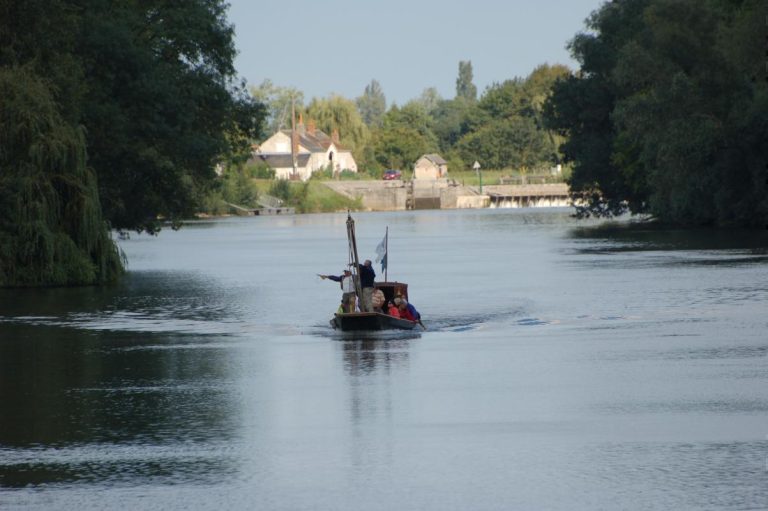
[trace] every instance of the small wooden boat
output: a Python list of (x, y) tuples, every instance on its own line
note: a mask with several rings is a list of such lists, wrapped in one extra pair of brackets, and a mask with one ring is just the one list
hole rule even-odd
[[(331, 320), (331, 326), (335, 329), (339, 329), (343, 331), (360, 330), (377, 330), (398, 329), (409, 330), (415, 328), (419, 323), (378, 312), (355, 312), (351, 313), (336, 313)], [(382, 291), (385, 298), (384, 303), (394, 300), (395, 297), (404, 297), (407, 301), (407, 284), (398, 282), (376, 282), (373, 287)]]
[[(416, 322), (379, 312), (357, 312), (337, 312), (330, 321), (331, 327), (344, 331), (370, 331), (394, 329), (410, 330), (421, 324), (420, 320)], [(356, 243), (354, 221), (348, 213), (347, 226), (350, 264), (352, 271), (358, 303), (362, 294), (358, 269), (359, 265)], [(374, 282), (374, 289), (381, 290), (384, 296), (384, 305), (398, 297), (408, 300), (408, 287), (406, 283), (386, 281), (386, 270), (385, 272), (385, 282)], [(387, 251), (386, 244), (388, 237), (388, 232), (384, 240), (384, 255)]]

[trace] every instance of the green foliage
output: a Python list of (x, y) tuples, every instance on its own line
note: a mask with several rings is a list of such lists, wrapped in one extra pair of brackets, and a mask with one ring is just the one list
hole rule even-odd
[(260, 179), (274, 179), (276, 174), (274, 169), (270, 168), (268, 164), (260, 161), (260, 162), (253, 164), (246, 165), (245, 168), (246, 171), (251, 178)]
[(5, 89), (1, 102), (0, 131), (5, 142), (0, 147), (3, 210), (1, 285), (89, 284), (111, 280), (123, 270), (120, 259), (104, 220), (113, 228), (158, 231), (161, 217), (174, 223), (197, 212), (213, 178), (216, 160), (245, 161), (251, 139), (258, 134), (265, 111), (234, 80), (233, 28), (225, 21), (226, 4), (221, 0), (121, 2), (52, 0), (31, 2), (0, 2), (0, 61)]
[(259, 191), (252, 177), (250, 169), (239, 167), (229, 167), (215, 180), (203, 201), (202, 212), (218, 215), (223, 214), (231, 210), (230, 204), (250, 208), (254, 208), (258, 206)]
[(549, 141), (531, 118), (515, 116), (509, 119), (493, 121), (462, 138), (458, 146), (459, 155), (465, 161), (480, 161), (484, 167), (499, 169), (518, 168), (526, 169), (537, 165), (546, 159), (550, 152)]
[(477, 97), (477, 89), (473, 82), (473, 73), (471, 61), (460, 61), (458, 75), (456, 82), (456, 98), (462, 98), (469, 101), (475, 101)]
[(334, 95), (326, 99), (313, 99), (306, 110), (307, 118), (315, 122), (318, 129), (330, 134), (338, 132), (340, 141), (344, 146), (354, 151), (365, 146), (369, 137), (369, 131), (360, 115), (354, 102), (337, 95)]
[[(264, 110), (232, 82), (234, 71), (233, 27), (226, 22), (224, 1), (204, 0), (170, 3), (159, 1), (113, 5), (95, 0), (88, 0), (81, 22), (79, 48), (88, 78), (89, 90), (83, 109), (83, 121), (88, 129), (90, 162), (99, 173), (105, 212), (115, 227), (153, 231), (157, 229), (157, 218), (178, 219), (190, 216), (197, 210), (202, 192), (214, 177), (213, 166), (220, 156), (233, 151), (230, 143), (258, 134)], [(233, 132), (242, 136), (226, 137)]]
[(463, 136), (485, 123), (488, 120), (481, 117), (485, 114), (478, 108), (477, 103), (469, 101), (463, 98), (457, 98), (453, 100), (445, 100), (438, 103), (432, 114), (433, 118), (433, 131), (438, 140), (440, 150), (448, 151), (454, 147)]
[(571, 188), (590, 197), (587, 213), (612, 214), (627, 208), (634, 212), (649, 212), (663, 221), (685, 224), (712, 224), (767, 225), (768, 207), (765, 174), (767, 128), (766, 84), (754, 62), (761, 57), (751, 43), (759, 38), (766, 5), (764, 1), (733, 2), (677, 0), (626, 0), (604, 5), (589, 21), (594, 34), (576, 36), (571, 46), (582, 65), (582, 74), (560, 81), (547, 108), (547, 121), (569, 139), (563, 147), (564, 156), (575, 163)]
[(364, 94), (356, 99), (356, 104), (364, 123), (369, 127), (380, 127), (383, 122), (383, 117), (386, 111), (386, 99), (380, 85), (377, 80), (372, 80), (370, 84), (365, 87)]
[(424, 154), (431, 152), (431, 145), (417, 129), (399, 125), (392, 125), (384, 128), (377, 132), (372, 142), (376, 155), (376, 160), (379, 168), (385, 168), (404, 169), (411, 168), (418, 158)]
[(302, 213), (330, 212), (362, 209), (362, 204), (360, 200), (351, 200), (334, 192), (318, 180), (312, 180), (305, 182), (278, 180), (270, 185), (269, 194), (279, 198), (288, 206), (295, 207), (297, 212)]
[(82, 128), (69, 125), (62, 116), (49, 86), (29, 68), (10, 67), (0, 69), (0, 146), (0, 239), (0, 286), (76, 285), (105, 283), (115, 280), (123, 271), (123, 260), (102, 217), (95, 175), (86, 165), (84, 136)]

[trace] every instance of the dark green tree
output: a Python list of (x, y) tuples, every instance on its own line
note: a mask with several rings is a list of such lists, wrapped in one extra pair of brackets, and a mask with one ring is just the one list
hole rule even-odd
[(251, 101), (243, 86), (235, 83), (233, 29), (226, 19), (226, 4), (221, 0), (195, 0), (179, 3), (169, 3), (162, 0), (116, 4), (99, 0), (81, 0), (88, 6), (83, 11), (78, 51), (83, 62), (89, 88), (83, 108), (83, 123), (87, 127), (90, 163), (97, 170), (105, 214), (115, 228), (156, 231), (159, 218), (178, 220), (192, 215), (198, 207), (204, 190), (214, 177), (214, 163), (222, 156), (235, 150), (226, 134), (233, 131), (253, 136), (258, 134), (264, 114), (263, 107)]
[(374, 157), (379, 168), (409, 169), (419, 157), (426, 153), (434, 152), (437, 147), (437, 141), (429, 126), (430, 118), (420, 103), (413, 101), (400, 108), (396, 106), (391, 107), (384, 117), (383, 127), (373, 133), (372, 144)]
[(116, 4), (102, 0), (31, 0), (27, 2), (0, 0), (0, 65), (2, 88), (0, 106), (0, 205), (4, 217), (0, 224), (0, 285), (67, 285), (100, 283), (114, 279), (123, 270), (117, 250), (109, 235), (109, 228), (157, 231), (160, 218), (176, 220), (196, 211), (202, 195), (212, 181), (215, 161), (247, 150), (247, 142), (258, 130), (264, 111), (246, 95), (242, 84), (234, 83), (232, 32), (224, 17), (226, 5), (221, 1), (206, 0), (172, 3), (159, 0)]
[(0, 69), (0, 161), (0, 286), (78, 285), (103, 283), (115, 280), (122, 272), (122, 259), (103, 219), (95, 173), (86, 164), (86, 146), (84, 130), (67, 122), (63, 116), (48, 83), (34, 73), (29, 66)]
[(516, 116), (512, 118), (492, 121), (462, 138), (458, 145), (459, 153), (464, 162), (469, 162), (478, 160), (483, 162), (484, 167), (496, 169), (508, 169), (513, 168), (525, 171), (546, 161), (551, 152), (545, 133), (537, 127), (533, 119), (529, 117)]
[(625, 0), (606, 4), (589, 19), (593, 34), (576, 36), (571, 47), (582, 65), (581, 73), (558, 84), (547, 110), (548, 122), (570, 138), (563, 148), (566, 157), (576, 162), (571, 189), (588, 194), (588, 213), (613, 214), (627, 208), (634, 212), (648, 212), (662, 220), (682, 224), (717, 224), (764, 225), (768, 220), (765, 171), (766, 151), (766, 82), (760, 79), (754, 62), (760, 58), (754, 45), (745, 42), (760, 39), (759, 25), (767, 7), (765, 0), (695, 2), (687, 0)]
[(636, 212), (643, 212), (646, 207), (644, 187), (641, 178), (630, 185), (612, 156), (616, 132), (612, 117), (617, 91), (610, 77), (619, 57), (618, 49), (632, 39), (643, 28), (642, 14), (650, 0), (621, 0), (605, 4), (588, 18), (587, 25), (590, 32), (577, 34), (569, 44), (570, 51), (582, 67), (578, 73), (556, 83), (551, 96), (544, 108), (546, 125), (567, 140), (560, 148), (565, 160), (574, 164), (570, 185), (573, 194), (587, 203), (580, 213), (584, 215), (614, 215), (626, 211), (627, 207)]
[(432, 113), (432, 129), (438, 140), (440, 151), (447, 152), (454, 148), (462, 136), (488, 122), (487, 114), (477, 107), (477, 102), (458, 97), (452, 100), (444, 100), (439, 102)]
[(475, 101), (477, 98), (477, 89), (473, 82), (473, 73), (471, 61), (460, 61), (458, 75), (456, 82), (456, 98), (462, 98), (469, 101)]

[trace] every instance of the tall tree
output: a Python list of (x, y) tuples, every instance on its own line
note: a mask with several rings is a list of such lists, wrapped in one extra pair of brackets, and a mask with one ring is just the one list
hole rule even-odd
[(471, 61), (460, 61), (459, 64), (458, 76), (456, 82), (456, 97), (465, 99), (469, 101), (475, 101), (477, 98), (477, 89), (473, 82), (473, 73)]
[(306, 109), (307, 120), (315, 121), (317, 127), (330, 135), (337, 130), (341, 143), (353, 151), (362, 150), (369, 139), (369, 132), (358, 111), (355, 103), (350, 100), (337, 95), (322, 99), (314, 98)]
[(458, 144), (459, 154), (464, 161), (469, 162), (477, 160), (483, 162), (483, 167), (498, 169), (514, 169), (525, 171), (546, 161), (551, 154), (551, 149), (545, 133), (537, 127), (534, 120), (529, 117), (516, 116), (509, 119), (494, 120), (484, 125), (479, 129), (463, 137)]
[(391, 107), (384, 117), (382, 128), (373, 132), (372, 145), (376, 166), (380, 168), (386, 168), (409, 169), (421, 155), (435, 151), (437, 147), (437, 140), (430, 128), (430, 118), (418, 102), (412, 101), (400, 108), (396, 106)]
[(258, 133), (263, 115), (262, 107), (251, 102), (240, 86), (235, 83), (233, 29), (226, 19), (226, 5), (223, 0), (192, 0), (180, 3), (169, 3), (162, 0), (114, 4), (97, 0), (84, 0), (88, 6), (83, 12), (79, 51), (82, 55), (89, 86), (82, 119), (88, 130), (90, 163), (97, 169), (105, 213), (115, 228), (155, 231), (158, 226), (157, 218), (178, 219), (190, 216), (197, 209), (202, 191), (215, 175), (213, 170), (216, 160), (231, 149), (226, 133), (234, 128), (233, 119), (249, 120), (252, 126), (239, 126), (253, 136)]
[(191, 0), (180, 4), (156, 0), (115, 4), (101, 0), (58, 0), (19, 2), (0, 0), (0, 98), (0, 210), (7, 214), (0, 223), (0, 285), (92, 284), (113, 279), (121, 272), (120, 258), (107, 228), (157, 231), (160, 217), (174, 220), (193, 213), (212, 177), (216, 160), (247, 146), (243, 143), (258, 131), (263, 112), (245, 93), (243, 84), (234, 83), (232, 29), (225, 19), (226, 4), (220, 0)]
[(556, 83), (551, 96), (544, 109), (547, 126), (567, 140), (561, 147), (565, 160), (575, 163), (570, 183), (572, 192), (588, 203), (581, 214), (610, 215), (622, 213), (628, 208), (641, 213), (645, 208), (643, 185), (630, 185), (623, 179), (617, 163), (613, 158), (615, 131), (612, 115), (617, 93), (611, 79), (611, 73), (618, 59), (618, 49), (635, 36), (642, 28), (642, 14), (650, 0), (622, 0), (605, 4), (586, 19), (589, 32), (577, 34), (569, 44), (569, 49), (581, 66), (580, 72)]
[(589, 212), (600, 214), (621, 212), (627, 206), (632, 212), (648, 212), (666, 221), (684, 224), (717, 224), (764, 225), (768, 222), (768, 184), (765, 179), (767, 123), (766, 83), (758, 78), (754, 61), (760, 58), (754, 44), (744, 44), (744, 36), (757, 40), (767, 4), (764, 0), (694, 2), (690, 0), (623, 0), (604, 5), (589, 21), (594, 34), (577, 36), (571, 46), (582, 65), (581, 73), (557, 85), (548, 109), (548, 120), (570, 138), (564, 146), (565, 155), (576, 162), (571, 188), (589, 194)]
[(363, 120), (368, 127), (381, 127), (383, 120), (383, 116), (386, 111), (386, 99), (379, 82), (374, 79), (370, 84), (366, 86), (363, 95), (356, 99), (357, 108)]

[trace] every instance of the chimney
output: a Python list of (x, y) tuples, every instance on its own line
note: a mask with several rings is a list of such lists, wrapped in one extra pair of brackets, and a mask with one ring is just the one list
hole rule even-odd
[(316, 124), (314, 120), (313, 119), (309, 119), (307, 123), (307, 131), (310, 135), (314, 136), (316, 131)]
[(332, 134), (332, 141), (337, 145), (339, 145), (340, 141), (339, 140), (339, 134), (338, 129), (335, 129), (334, 127)]

